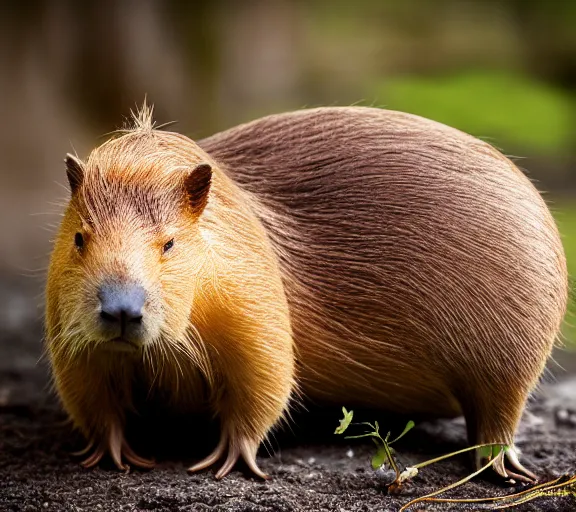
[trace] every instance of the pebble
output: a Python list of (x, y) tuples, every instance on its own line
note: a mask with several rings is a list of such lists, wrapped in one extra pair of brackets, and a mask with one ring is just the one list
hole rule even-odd
[(563, 424), (572, 426), (576, 426), (576, 413), (563, 408), (556, 411), (556, 416), (557, 422)]

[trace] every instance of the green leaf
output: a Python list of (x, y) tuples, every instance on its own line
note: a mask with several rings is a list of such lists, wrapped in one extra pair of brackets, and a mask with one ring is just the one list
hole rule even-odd
[(343, 434), (346, 430), (350, 424), (353, 418), (353, 411), (347, 411), (345, 407), (342, 407), (342, 409), (344, 416), (340, 421), (340, 424), (336, 429), (334, 433), (337, 434)]
[(510, 448), (506, 445), (494, 445), (490, 446), (484, 446), (478, 449), (481, 457), (487, 459), (495, 458), (503, 451), (505, 452)]
[(406, 425), (402, 433), (392, 441), (389, 442), (389, 444), (393, 444), (394, 443), (400, 439), (410, 431), (415, 425), (414, 421), (410, 420)]
[(378, 448), (376, 453), (373, 457), (371, 462), (372, 466), (373, 469), (376, 470), (383, 466), (384, 464), (387, 460), (387, 454), (383, 445), (378, 445)]

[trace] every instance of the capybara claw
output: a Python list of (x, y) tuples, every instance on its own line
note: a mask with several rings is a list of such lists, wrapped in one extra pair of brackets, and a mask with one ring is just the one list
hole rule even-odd
[[(103, 442), (98, 445), (91, 455), (90, 455), (80, 463), (83, 467), (88, 469), (96, 466), (108, 452), (116, 467), (120, 470), (126, 472), (130, 471), (130, 466), (122, 461), (124, 459), (130, 464), (139, 468), (146, 469), (152, 469), (155, 465), (155, 461), (143, 458), (136, 454), (124, 439), (120, 437), (119, 430), (113, 429), (109, 438), (108, 443)], [(93, 448), (96, 444), (92, 439), (86, 448), (76, 453), (76, 455), (83, 455)]]
[(256, 461), (256, 454), (260, 443), (258, 441), (254, 441), (246, 439), (242, 439), (239, 444), (240, 448), (240, 453), (250, 470), (257, 476), (262, 479), (266, 480), (271, 478), (259, 468)]
[[(87, 469), (95, 467), (101, 460), (104, 456), (105, 450), (100, 447), (89, 456), (80, 463), (83, 467)], [(92, 447), (89, 445), (89, 449)]]
[(195, 472), (200, 471), (207, 468), (211, 466), (219, 460), (223, 455), (226, 449), (228, 439), (226, 435), (222, 434), (221, 438), (217, 446), (213, 452), (203, 460), (192, 466), (186, 471), (191, 472)]
[(144, 469), (151, 469), (155, 467), (155, 461), (152, 459), (148, 459), (141, 457), (135, 453), (129, 445), (124, 441), (122, 447), (122, 454), (125, 459), (131, 464), (139, 468)]
[(94, 446), (94, 442), (92, 441), (90, 441), (84, 449), (76, 451), (71, 453), (72, 456), (79, 457), (84, 455), (90, 451), (93, 447)]
[(524, 466), (519, 460), (518, 455), (518, 450), (514, 447), (510, 447), (506, 452), (505, 456), (507, 461), (511, 467), (515, 470), (513, 479), (514, 477), (518, 480), (530, 483), (535, 483), (538, 481), (538, 477)]
[(215, 478), (222, 479), (230, 473), (238, 461), (241, 455), (245, 461), (249, 469), (257, 476), (265, 480), (270, 478), (258, 466), (256, 462), (256, 453), (259, 442), (252, 442), (244, 439), (228, 442), (228, 436), (223, 434), (218, 445), (210, 455), (198, 463), (188, 469), (189, 473), (199, 471), (215, 464), (224, 454), (228, 447), (228, 454), (223, 464), (216, 473)]
[[(501, 451), (497, 456), (492, 465), (492, 470), (504, 481), (511, 482), (535, 483), (539, 480), (537, 476), (522, 465), (518, 458), (517, 448), (511, 447)], [(477, 469), (479, 469), (489, 461), (489, 459), (479, 457), (477, 460)]]

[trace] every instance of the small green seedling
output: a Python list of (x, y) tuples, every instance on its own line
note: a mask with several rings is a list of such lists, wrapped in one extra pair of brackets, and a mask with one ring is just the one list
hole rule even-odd
[[(396, 483), (398, 487), (402, 482), (402, 473), (397, 464), (394, 456), (395, 452), (391, 446), (407, 434), (415, 425), (414, 421), (409, 421), (406, 425), (402, 433), (392, 440), (390, 440), (391, 432), (388, 432), (384, 438), (380, 433), (380, 427), (377, 421), (373, 423), (367, 422), (358, 423), (353, 425), (361, 425), (369, 427), (370, 429), (360, 435), (346, 436), (346, 439), (355, 439), (367, 437), (371, 438), (377, 447), (376, 452), (372, 458), (371, 465), (374, 470), (379, 469), (387, 464), (394, 470), (396, 476), (394, 482), (388, 486), (389, 490), (394, 490), (390, 488)], [(347, 411), (344, 406), (342, 409), (344, 416), (340, 421), (340, 424), (335, 431), (335, 434), (343, 434), (352, 423), (353, 415), (353, 411)]]
[(362, 434), (353, 436), (346, 436), (346, 439), (353, 439), (370, 437), (378, 448), (372, 459), (372, 468), (376, 470), (387, 464), (395, 471), (395, 480), (387, 486), (389, 492), (394, 493), (399, 491), (404, 483), (413, 479), (422, 468), (445, 459), (473, 450), (480, 450), (480, 455), (490, 461), (479, 470), (456, 482), (435, 492), (412, 501), (402, 507), (401, 511), (421, 501), (433, 501), (435, 496), (453, 488), (460, 486), (490, 467), (502, 456), (508, 448), (506, 445), (497, 443), (489, 444), (480, 444), (457, 451), (407, 467), (401, 471), (395, 459), (395, 450), (390, 446), (406, 435), (415, 425), (414, 421), (409, 421), (401, 434), (391, 441), (389, 439), (391, 434), (389, 431), (383, 439), (380, 433), (380, 427), (378, 423), (365, 422), (352, 424), (353, 411), (348, 411), (343, 407), (344, 416), (335, 432), (337, 434), (343, 434), (350, 425), (362, 425), (371, 428)]

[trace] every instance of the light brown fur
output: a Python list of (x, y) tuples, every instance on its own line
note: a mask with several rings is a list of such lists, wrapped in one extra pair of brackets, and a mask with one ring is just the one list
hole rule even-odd
[[(131, 385), (136, 375), (142, 374), (149, 387), (167, 390), (175, 406), (190, 413), (208, 405), (222, 420), (222, 451), (228, 447), (230, 468), (241, 453), (255, 468), (256, 448), (285, 411), (294, 383), (292, 339), (286, 300), (277, 263), (265, 233), (249, 205), (249, 200), (193, 142), (180, 135), (150, 130), (143, 127), (110, 141), (93, 152), (83, 167), (83, 178), (69, 205), (53, 253), (47, 288), (47, 335), (56, 388), (73, 422), (97, 448), (96, 455), (86, 460), (87, 465), (94, 465), (108, 450), (119, 467), (123, 467), (122, 455), (135, 465), (142, 461), (135, 457), (123, 439), (125, 412), (132, 407)], [(142, 350), (134, 353), (108, 353), (95, 325), (98, 314), (97, 286), (110, 276), (120, 280), (129, 278), (143, 284), (150, 296), (144, 313), (148, 338)], [(194, 175), (196, 165), (207, 162), (212, 164), (212, 180), (207, 208), (198, 215), (187, 203), (183, 182), (185, 177)], [(81, 255), (73, 244), (76, 232), (84, 232), (87, 244)], [(168, 259), (161, 256), (161, 246), (170, 238), (175, 238), (175, 247)]]
[[(48, 284), (47, 327), (56, 385), (70, 416), (88, 437), (120, 461), (124, 409), (130, 406), (130, 370), (142, 366), (151, 384), (166, 387), (173, 395), (175, 405), (189, 407), (204, 400), (223, 419), (223, 440), (214, 455), (193, 469), (209, 466), (229, 446), (230, 455), (220, 475), (229, 471), (240, 452), (253, 468), (256, 447), (285, 411), (296, 381), (309, 399), (352, 406), (363, 405), (401, 412), (466, 417), (470, 443), (502, 442), (511, 445), (527, 396), (536, 384), (559, 331), (567, 300), (566, 262), (557, 229), (547, 207), (529, 180), (507, 159), (485, 143), (443, 125), (403, 113), (358, 107), (317, 109), (266, 117), (195, 143), (182, 136), (153, 130), (144, 115), (139, 127), (97, 149), (86, 162), (83, 183), (69, 205), (54, 252)], [(153, 293), (167, 321), (149, 305), (151, 339), (139, 358), (130, 353), (130, 366), (109, 360), (98, 348), (89, 319), (96, 313), (91, 287), (101, 273), (121, 270), (139, 278)], [(95, 217), (94, 259), (81, 261), (73, 248), (74, 233), (81, 228), (82, 194), (103, 195), (98, 172), (119, 183), (133, 183), (137, 202), (145, 208), (156, 205), (160, 231), (172, 225), (178, 243), (190, 250), (167, 270), (151, 247), (158, 249), (169, 235), (144, 235), (141, 226), (128, 223), (105, 209), (83, 213)], [(213, 166), (213, 178), (205, 210), (195, 214), (177, 205), (178, 176), (205, 161)], [(531, 478), (510, 449), (509, 464)], [(122, 204), (126, 201), (119, 188), (108, 194)], [(100, 398), (89, 398), (95, 385), (106, 391)], [(509, 474), (502, 459), (495, 468), (502, 475)], [(294, 369), (292, 336), (299, 361)], [(172, 166), (181, 166), (179, 172), (165, 173)], [(123, 238), (138, 247), (123, 247)]]

